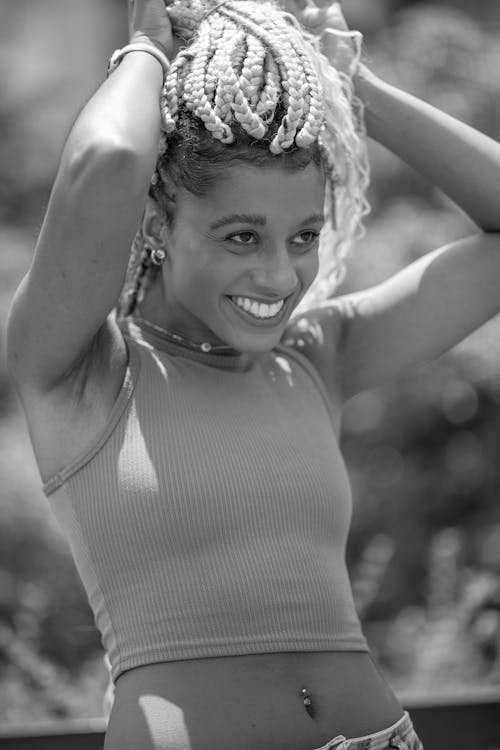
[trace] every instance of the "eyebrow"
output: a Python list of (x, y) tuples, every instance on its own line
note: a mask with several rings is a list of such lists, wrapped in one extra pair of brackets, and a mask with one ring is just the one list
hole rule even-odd
[(252, 214), (241, 214), (235, 213), (223, 217), (210, 224), (210, 229), (214, 230), (226, 225), (236, 223), (254, 224), (258, 225), (265, 226), (266, 222), (266, 218), (260, 215)]
[(320, 212), (315, 212), (300, 223), (299, 226), (304, 226), (310, 224), (319, 223), (323, 224), (325, 221), (324, 213)]
[[(235, 223), (253, 224), (261, 226), (266, 226), (266, 217), (261, 215), (251, 214), (236, 214), (238, 213), (224, 216), (210, 224), (210, 229), (215, 230), (227, 225)], [(324, 215), (320, 212), (316, 212), (302, 221), (299, 225), (300, 226), (319, 222), (324, 224)]]

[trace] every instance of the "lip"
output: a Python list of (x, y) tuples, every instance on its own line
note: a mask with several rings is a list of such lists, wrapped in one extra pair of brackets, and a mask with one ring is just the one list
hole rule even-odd
[[(283, 307), (275, 317), (258, 319), (247, 312), (240, 307), (232, 300), (232, 296), (247, 296), (245, 295), (226, 295), (226, 298), (231, 307), (238, 315), (246, 323), (256, 327), (273, 328), (280, 325), (289, 315), (290, 302), (294, 294), (279, 299), (284, 299)], [(252, 296), (251, 299), (266, 304), (273, 304), (279, 300), (270, 300)]]

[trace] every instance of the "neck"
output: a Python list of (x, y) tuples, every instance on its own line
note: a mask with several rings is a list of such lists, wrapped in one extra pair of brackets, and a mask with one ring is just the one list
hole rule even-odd
[(174, 330), (170, 330), (152, 321), (142, 317), (140, 314), (134, 314), (132, 317), (146, 327), (161, 335), (171, 342), (195, 351), (200, 351), (205, 353), (229, 354), (234, 355), (239, 353), (227, 344), (214, 344), (208, 341), (196, 341), (186, 337)]
[(177, 316), (174, 310), (169, 308), (164, 289), (161, 283), (153, 283), (146, 296), (133, 312), (131, 316), (172, 342), (190, 349), (207, 353), (226, 353), (237, 354), (236, 350), (220, 341), (216, 341), (203, 333), (199, 335), (189, 335), (182, 332), (182, 327), (176, 324)]

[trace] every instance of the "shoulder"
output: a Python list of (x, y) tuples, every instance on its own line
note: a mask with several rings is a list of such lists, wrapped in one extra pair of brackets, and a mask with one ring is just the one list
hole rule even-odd
[(289, 322), (282, 340), (283, 345), (293, 350), (308, 361), (319, 375), (330, 397), (335, 401), (339, 399), (340, 369), (339, 355), (344, 328), (344, 317), (341, 305), (331, 301), (321, 306), (297, 315)]

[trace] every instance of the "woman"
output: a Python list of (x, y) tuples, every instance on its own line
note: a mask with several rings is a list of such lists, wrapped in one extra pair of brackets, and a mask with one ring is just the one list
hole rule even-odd
[[(17, 292), (9, 323), (9, 361), (25, 410), (47, 496), (69, 540), (111, 663), (116, 693), (105, 742), (105, 750), (230, 750), (311, 750), (319, 748), (422, 748), (410, 721), (372, 661), (355, 613), (343, 557), (351, 510), (347, 478), (335, 438), (342, 403), (352, 395), (436, 357), (500, 310), (499, 146), (481, 134), (383, 82), (360, 65), (356, 35), (323, 33), (330, 68), (311, 36), (272, 4), (237, 1), (165, 8), (163, 0), (136, 0), (130, 12), (132, 46), (113, 56), (110, 75), (83, 110), (68, 138), (31, 269)], [(417, 168), (461, 206), (477, 224), (477, 234), (431, 253), (377, 288), (338, 299), (330, 298), (348, 243), (360, 228), (367, 177), (364, 141), (349, 76), (365, 109), (368, 134)], [(301, 16), (318, 33), (340, 16), (309, 5)], [(189, 42), (181, 51), (170, 21)]]

